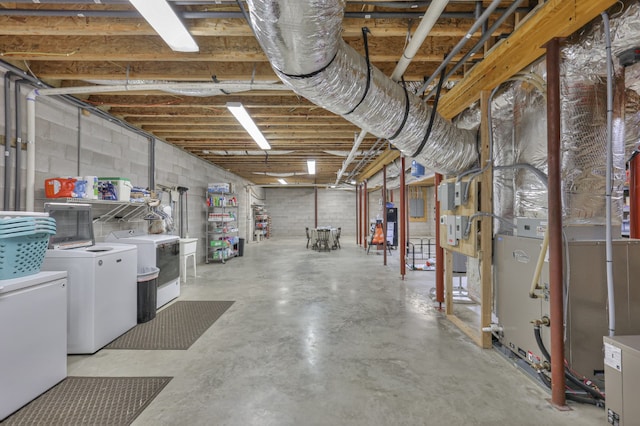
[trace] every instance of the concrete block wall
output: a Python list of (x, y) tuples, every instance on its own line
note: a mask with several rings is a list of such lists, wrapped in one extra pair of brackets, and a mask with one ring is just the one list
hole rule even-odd
[[(265, 193), (267, 209), (272, 219), (272, 237), (296, 237), (305, 238), (305, 227), (313, 228), (315, 224), (315, 188), (298, 188), (294, 187), (286, 188), (266, 188)], [(332, 189), (318, 188), (318, 226), (342, 227), (342, 235), (354, 236), (356, 225), (356, 206), (355, 191)]]
[[(426, 220), (413, 220), (409, 222), (409, 238), (434, 237), (435, 233), (436, 220), (434, 206), (435, 208), (435, 194), (434, 187), (427, 187), (427, 216)], [(369, 192), (368, 199), (368, 207), (369, 209), (368, 222), (373, 223), (378, 219), (383, 219), (384, 210), (383, 209), (383, 203), (382, 190), (379, 189)], [(400, 192), (398, 188), (392, 190), (388, 190), (388, 194), (387, 201), (393, 200), (393, 204), (400, 209), (399, 215), (402, 215), (400, 201)]]
[[(104, 176), (129, 178), (134, 186), (148, 187), (150, 182), (149, 169), (151, 144), (148, 137), (93, 114), (83, 113), (76, 107), (56, 98), (39, 97), (36, 104), (36, 174), (35, 209), (41, 211), (46, 200), (44, 194), (44, 180), (52, 177), (75, 176)], [(167, 187), (184, 186), (189, 188), (186, 198), (188, 216), (189, 236), (199, 238), (198, 252), (200, 261), (204, 261), (204, 234), (206, 222), (206, 209), (205, 194), (208, 182), (232, 182), (240, 203), (238, 218), (239, 236), (244, 238), (249, 232), (250, 205), (254, 199), (249, 190), (249, 182), (244, 179), (160, 140), (155, 141), (155, 183)], [(139, 218), (134, 221), (124, 221), (94, 222), (94, 230), (97, 241), (102, 241), (112, 230), (129, 229), (146, 230), (148, 223)], [(22, 151), (21, 165), (21, 205), (16, 209), (24, 211), (26, 174), (26, 152)], [(4, 135), (4, 110), (3, 85), (0, 85), (0, 134)], [(26, 140), (26, 102), (22, 102), (22, 138)], [(101, 216), (110, 209), (94, 203), (94, 217)], [(15, 182), (12, 176), (10, 188), (12, 196), (9, 208), (14, 209), (13, 191)], [(178, 210), (178, 197), (171, 203), (166, 193), (166, 203)], [(176, 220), (174, 234), (179, 235), (179, 211), (175, 214)], [(263, 190), (254, 188), (253, 193), (264, 198)], [(13, 133), (15, 111), (12, 110), (11, 127)], [(0, 165), (0, 176), (4, 176), (4, 161)], [(9, 154), (15, 159), (15, 148)], [(11, 94), (13, 108), (13, 84)], [(4, 75), (0, 68), (0, 79)], [(22, 93), (27, 94), (27, 86)], [(2, 179), (2, 191), (5, 183)]]

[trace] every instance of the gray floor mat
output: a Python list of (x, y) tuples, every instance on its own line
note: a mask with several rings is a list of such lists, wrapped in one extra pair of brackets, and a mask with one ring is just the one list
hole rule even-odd
[(186, 350), (235, 302), (231, 301), (178, 301), (157, 313), (156, 317), (152, 320), (138, 325), (105, 347), (107, 349), (171, 350)]
[(172, 377), (69, 377), (31, 402), (3, 421), (2, 425), (105, 425), (113, 426), (130, 425), (169, 382)]

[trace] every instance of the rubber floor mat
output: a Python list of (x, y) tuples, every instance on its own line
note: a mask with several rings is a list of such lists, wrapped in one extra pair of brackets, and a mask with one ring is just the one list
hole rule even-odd
[(67, 377), (63, 381), (28, 404), (3, 421), (1, 425), (106, 425), (113, 426), (130, 425), (170, 381), (172, 377)]
[(139, 324), (121, 336), (105, 347), (107, 349), (161, 350), (187, 350), (234, 302), (232, 301), (179, 301), (158, 312), (155, 318), (145, 323)]

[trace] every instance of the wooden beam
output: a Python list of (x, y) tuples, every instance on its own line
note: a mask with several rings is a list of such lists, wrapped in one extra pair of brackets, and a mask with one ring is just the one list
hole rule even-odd
[[(53, 57), (43, 61), (31, 61), (29, 65), (31, 72), (43, 79), (91, 80), (149, 80), (192, 81), (211, 81), (212, 76), (216, 76), (220, 81), (231, 80), (250, 81), (280, 81), (267, 62), (220, 62), (209, 60), (203, 60), (201, 56), (199, 61), (189, 62), (189, 72), (184, 72), (185, 67), (183, 63), (178, 61), (106, 61), (55, 61)], [(434, 62), (412, 62), (405, 74), (405, 81), (423, 81), (425, 76), (431, 75), (437, 69), (438, 63)], [(391, 75), (396, 65), (397, 58), (392, 62), (377, 62), (373, 64), (386, 75)], [(457, 81), (462, 78), (462, 70), (448, 80)], [(14, 61), (17, 66), (24, 69), (23, 61)]]
[[(156, 35), (155, 31), (142, 19), (119, 18), (79, 17), (35, 17), (0, 16), (0, 34), (16, 36), (24, 35), (43, 36), (80, 36), (91, 34), (102, 36), (129, 36)], [(200, 19), (188, 20), (187, 25), (191, 34), (196, 37), (255, 37), (244, 19), (232, 19)], [(382, 20), (360, 19), (344, 19), (343, 24), (343, 37), (361, 37), (361, 28), (365, 26), (369, 27), (373, 37), (406, 37), (409, 19), (386, 19)], [(444, 37), (461, 37), (465, 35), (472, 19), (439, 19), (431, 32), (431, 36)], [(507, 23), (499, 28), (498, 33), (506, 33), (511, 31), (512, 25)]]
[(451, 119), (477, 100), (482, 90), (490, 90), (542, 56), (544, 52), (543, 45), (553, 38), (568, 36), (581, 28), (609, 7), (616, 3), (616, 0), (591, 0), (587, 1), (549, 0), (537, 8), (508, 38), (503, 40), (486, 56), (484, 60), (476, 65), (463, 80), (454, 86), (452, 90), (442, 97), (439, 108), (441, 115), (447, 119)]
[[(493, 232), (493, 217), (482, 216), (480, 226), (480, 249), (479, 253), (481, 286), (480, 305), (480, 325), (481, 347), (488, 349), (492, 347), (492, 332), (482, 332), (482, 328), (491, 326), (491, 317), (493, 297), (492, 287)], [(490, 92), (484, 90), (481, 94), (481, 131), (480, 135), (481, 141), (481, 156), (480, 164), (491, 164), (490, 154), (489, 125), (487, 118), (490, 105), (489, 100)], [(482, 174), (480, 178), (480, 196), (479, 211), (487, 213), (493, 213), (493, 170), (490, 165)], [(472, 234), (471, 239), (476, 237)]]
[[(196, 38), (200, 51), (193, 53), (176, 52), (170, 49), (162, 39), (154, 35), (132, 37), (118, 36), (97, 36), (88, 34), (84, 36), (49, 36), (45, 38), (41, 36), (0, 36), (0, 43), (2, 56), (18, 60), (94, 61), (165, 61), (198, 62), (205, 58), (212, 62), (234, 61), (239, 62), (268, 62), (267, 58), (256, 39), (247, 37)], [(404, 43), (404, 37), (388, 37), (369, 40), (370, 58), (372, 62), (393, 62), (398, 60), (398, 47)], [(444, 38), (427, 38), (424, 49), (414, 56), (412, 62), (441, 62), (444, 55), (452, 49), (455, 39), (450, 37)], [(364, 51), (364, 42), (359, 38), (347, 41), (349, 45), (359, 52)], [(467, 52), (463, 50), (454, 60), (458, 60)]]
[(361, 180), (367, 179), (371, 177), (381, 170), (383, 166), (389, 164), (395, 160), (400, 157), (400, 151), (387, 148), (384, 152), (377, 157), (373, 162), (360, 173), (359, 178)]

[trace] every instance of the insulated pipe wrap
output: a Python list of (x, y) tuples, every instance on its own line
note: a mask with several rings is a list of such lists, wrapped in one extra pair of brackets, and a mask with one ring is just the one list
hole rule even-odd
[[(405, 124), (406, 96), (403, 88), (372, 66), (370, 76), (365, 58), (343, 41), (340, 34), (345, 1), (308, 1), (285, 0), (264, 1), (248, 0), (251, 19), (258, 40), (279, 77), (298, 94), (334, 113), (340, 115), (369, 133), (381, 138), (388, 139), (399, 133), (391, 142), (406, 156), (411, 157), (421, 144), (426, 134), (431, 109), (417, 96), (409, 92), (409, 114)], [(443, 174), (454, 175), (471, 167), (477, 161), (476, 132), (457, 128), (437, 114), (432, 131), (421, 153), (414, 159), (426, 167)], [(367, 83), (369, 77), (371, 82), (367, 91)]]

